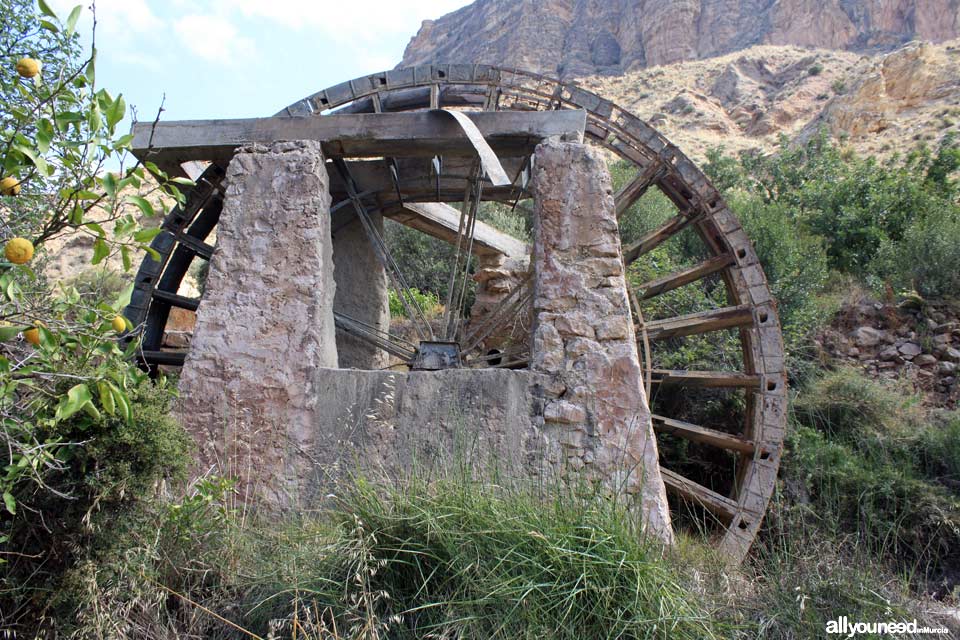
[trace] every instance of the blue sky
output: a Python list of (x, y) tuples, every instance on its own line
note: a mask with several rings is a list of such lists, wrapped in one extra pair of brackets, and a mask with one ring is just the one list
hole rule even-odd
[[(395, 66), (401, 59), (404, 48), (424, 19), (436, 18), (467, 4), (467, 0), (204, 0), (96, 0), (97, 84), (115, 94), (123, 93), (129, 105), (136, 107), (140, 121), (153, 120), (165, 93), (165, 120), (269, 116), (300, 98), (344, 80)], [(63, 19), (77, 0), (47, 0)], [(85, 8), (79, 31), (90, 34), (90, 10)]]

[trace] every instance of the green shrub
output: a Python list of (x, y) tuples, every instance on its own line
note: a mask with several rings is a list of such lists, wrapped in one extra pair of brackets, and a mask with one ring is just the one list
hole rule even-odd
[(956, 572), (960, 555), (960, 496), (943, 481), (956, 473), (956, 464), (945, 457), (960, 449), (960, 432), (955, 415), (947, 427), (923, 413), (917, 398), (894, 387), (868, 378), (850, 369), (827, 374), (804, 390), (795, 404), (796, 427), (789, 440), (782, 474), (806, 487), (822, 528), (837, 534), (853, 534), (870, 550), (926, 579)]
[(900, 242), (887, 241), (882, 243), (871, 269), (879, 277), (889, 281), (899, 289), (915, 290), (925, 296), (936, 297), (960, 297), (960, 209), (941, 208), (927, 212), (925, 216), (909, 226)]
[[(439, 309), (442, 309), (439, 297), (434, 293), (428, 291), (423, 292), (416, 288), (411, 288), (409, 292), (421, 310), (429, 317), (436, 315)], [(395, 290), (391, 288), (388, 292), (390, 313), (392, 318), (405, 318), (409, 316), (400, 297)]]

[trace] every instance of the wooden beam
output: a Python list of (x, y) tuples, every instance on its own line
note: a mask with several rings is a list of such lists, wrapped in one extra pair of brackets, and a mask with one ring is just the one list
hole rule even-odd
[[(396, 162), (401, 196), (405, 202), (436, 202), (437, 181), (433, 171), (431, 158), (398, 158)], [(376, 192), (387, 200), (396, 199), (396, 189), (388, 164), (382, 160), (353, 160), (346, 163), (361, 192)], [(443, 169), (439, 183), (441, 202), (461, 202), (467, 180), (473, 165), (473, 159), (452, 157), (444, 158)], [(498, 187), (485, 182), (483, 188), (484, 199), (513, 202), (520, 193), (519, 185)], [(338, 174), (332, 167), (327, 167), (330, 178), (330, 192), (335, 204), (347, 198), (346, 188)], [(500, 159), (509, 176), (517, 175), (520, 171), (525, 158), (511, 157)]]
[(645, 327), (650, 340), (661, 340), (671, 338), (705, 333), (733, 327), (745, 326), (751, 324), (753, 319), (750, 305), (741, 305), (685, 315), (672, 318), (647, 322)]
[[(400, 223), (452, 244), (456, 244), (459, 228), (460, 211), (446, 203), (407, 203), (401, 207), (395, 207), (384, 211), (384, 215)], [(508, 257), (521, 257), (529, 254), (529, 248), (527, 244), (478, 220), (475, 227), (475, 235), (472, 247), (474, 255), (502, 255)]]
[[(445, 156), (475, 157), (477, 152), (457, 122), (444, 113), (423, 111), (417, 112), (284, 117), (228, 120), (200, 120), (134, 124), (133, 154), (139, 159), (152, 161), (165, 171), (179, 175), (184, 173), (179, 165), (192, 161), (210, 161), (226, 166), (238, 147), (256, 143), (265, 144), (287, 140), (313, 140), (321, 142), (326, 155), (340, 157), (431, 157), (439, 154)], [(498, 156), (528, 156), (543, 139), (556, 136), (580, 140), (585, 129), (586, 113), (580, 109), (543, 112), (467, 112), (469, 116)]]
[(679, 385), (698, 388), (760, 388), (760, 376), (735, 372), (699, 371), (654, 369), (651, 371), (652, 377), (652, 383), (664, 385)]
[(186, 351), (142, 351), (141, 356), (144, 362), (149, 365), (183, 366), (186, 356)]
[(632, 180), (621, 188), (615, 196), (615, 212), (618, 219), (638, 200), (642, 197), (659, 176), (663, 168), (659, 161), (653, 161), (648, 167), (641, 172)]
[(192, 311), (196, 311), (200, 303), (200, 299), (183, 296), (154, 288), (152, 295), (153, 299), (164, 302), (176, 307)]
[(624, 252), (624, 259), (626, 264), (630, 264), (643, 255), (651, 251), (700, 218), (700, 216), (691, 216), (686, 213), (681, 213), (666, 222), (626, 248)]
[(726, 522), (731, 521), (739, 509), (739, 505), (735, 501), (709, 489), (661, 466), (660, 472), (666, 488), (670, 492), (682, 498), (696, 503), (703, 507)]
[(648, 299), (696, 281), (721, 270), (734, 262), (732, 254), (722, 254), (722, 255), (709, 259), (697, 265), (646, 283), (638, 287), (639, 299)]
[(682, 421), (653, 414), (652, 419), (654, 428), (656, 432), (676, 435), (685, 439), (714, 446), (722, 449), (751, 454), (756, 450), (753, 442), (734, 435)]

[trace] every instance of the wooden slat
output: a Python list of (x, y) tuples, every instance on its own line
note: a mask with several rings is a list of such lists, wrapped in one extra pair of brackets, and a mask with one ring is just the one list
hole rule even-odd
[(142, 359), (149, 365), (183, 366), (186, 356), (186, 351), (143, 351), (141, 354)]
[(697, 503), (718, 517), (726, 521), (732, 520), (738, 509), (738, 504), (733, 500), (713, 491), (670, 470), (661, 467), (660, 472), (667, 490), (684, 499)]
[(156, 300), (162, 301), (176, 307), (192, 311), (196, 311), (199, 307), (200, 299), (187, 297), (161, 290), (155, 289), (152, 293), (152, 297)]
[(643, 255), (651, 251), (670, 238), (698, 220), (700, 216), (692, 216), (682, 213), (669, 220), (658, 228), (652, 231), (636, 242), (628, 246), (624, 251), (624, 260), (626, 264), (630, 264)]
[[(457, 244), (459, 229), (460, 210), (444, 203), (407, 203), (401, 207), (392, 208), (382, 211), (385, 216), (400, 223), (452, 244)], [(470, 248), (475, 255), (501, 255), (507, 257), (518, 258), (529, 254), (529, 248), (526, 243), (500, 231), (481, 221), (476, 221), (474, 238)]]
[(659, 433), (673, 434), (688, 440), (718, 447), (723, 449), (751, 454), (755, 451), (755, 443), (734, 435), (693, 424), (653, 414), (652, 418), (654, 429)]
[(656, 384), (671, 385), (679, 385), (700, 388), (760, 388), (760, 376), (736, 372), (699, 371), (654, 369), (652, 373), (652, 382)]
[(733, 327), (745, 326), (751, 324), (753, 320), (751, 309), (749, 305), (729, 307), (686, 315), (662, 320), (648, 321), (645, 327), (650, 340), (661, 340), (669, 338), (700, 334)]
[(696, 281), (721, 270), (735, 261), (731, 254), (722, 254), (689, 268), (643, 284), (638, 289), (639, 299), (648, 299)]
[(209, 261), (214, 253), (214, 246), (204, 242), (187, 234), (179, 234), (177, 239), (181, 246), (185, 246), (200, 258)]
[(621, 217), (623, 213), (645, 194), (648, 189), (655, 181), (662, 171), (662, 166), (658, 161), (654, 161), (646, 169), (641, 172), (632, 180), (621, 188), (615, 196), (615, 209), (617, 218)]
[[(435, 155), (473, 157), (478, 153), (456, 121), (447, 114), (422, 112), (283, 117), (227, 120), (198, 120), (134, 124), (133, 154), (139, 159), (153, 161), (162, 169), (182, 173), (181, 164), (190, 161), (210, 161), (226, 166), (237, 148), (255, 143), (266, 144), (282, 140), (309, 140), (320, 141), (327, 156), (346, 157), (431, 157)], [(528, 156), (543, 139), (556, 136), (568, 139), (582, 139), (587, 114), (579, 109), (546, 112), (468, 112), (469, 116), (498, 156)]]

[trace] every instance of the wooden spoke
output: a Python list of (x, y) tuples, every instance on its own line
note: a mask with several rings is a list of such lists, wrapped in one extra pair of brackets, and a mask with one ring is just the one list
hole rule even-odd
[(152, 293), (152, 297), (156, 300), (162, 301), (176, 307), (192, 311), (196, 311), (200, 303), (200, 299), (188, 297), (156, 289)]
[(140, 353), (142, 358), (148, 365), (155, 366), (161, 365), (172, 366), (183, 366), (186, 356), (186, 351), (144, 351)]
[(697, 265), (646, 283), (637, 288), (640, 300), (648, 299), (678, 288), (701, 279), (707, 276), (718, 272), (734, 262), (732, 254), (724, 254), (705, 261)]
[(751, 324), (753, 319), (750, 305), (741, 305), (680, 316), (663, 320), (647, 321), (646, 328), (650, 340), (662, 340), (674, 337), (680, 337), (706, 333), (728, 328), (744, 326)]
[(200, 258), (209, 261), (212, 257), (215, 248), (211, 245), (187, 234), (178, 234), (177, 238), (180, 245), (187, 248)]
[(653, 384), (670, 385), (678, 385), (701, 388), (760, 388), (760, 376), (735, 372), (699, 371), (654, 369), (651, 373)]
[(654, 161), (647, 168), (642, 171), (632, 180), (621, 188), (615, 196), (615, 207), (616, 215), (618, 219), (636, 202), (645, 194), (648, 189), (656, 180), (662, 172), (663, 168), (659, 161)]
[(735, 501), (667, 469), (661, 467), (660, 472), (667, 490), (683, 499), (695, 502), (723, 520), (729, 522), (738, 511), (738, 505)]
[(654, 429), (659, 433), (673, 434), (691, 441), (707, 444), (728, 450), (751, 454), (755, 451), (755, 443), (734, 435), (682, 421), (653, 414), (652, 418)]
[(668, 221), (636, 242), (628, 246), (624, 251), (624, 263), (630, 265), (640, 257), (651, 251), (699, 219), (702, 216), (692, 216), (682, 213)]

